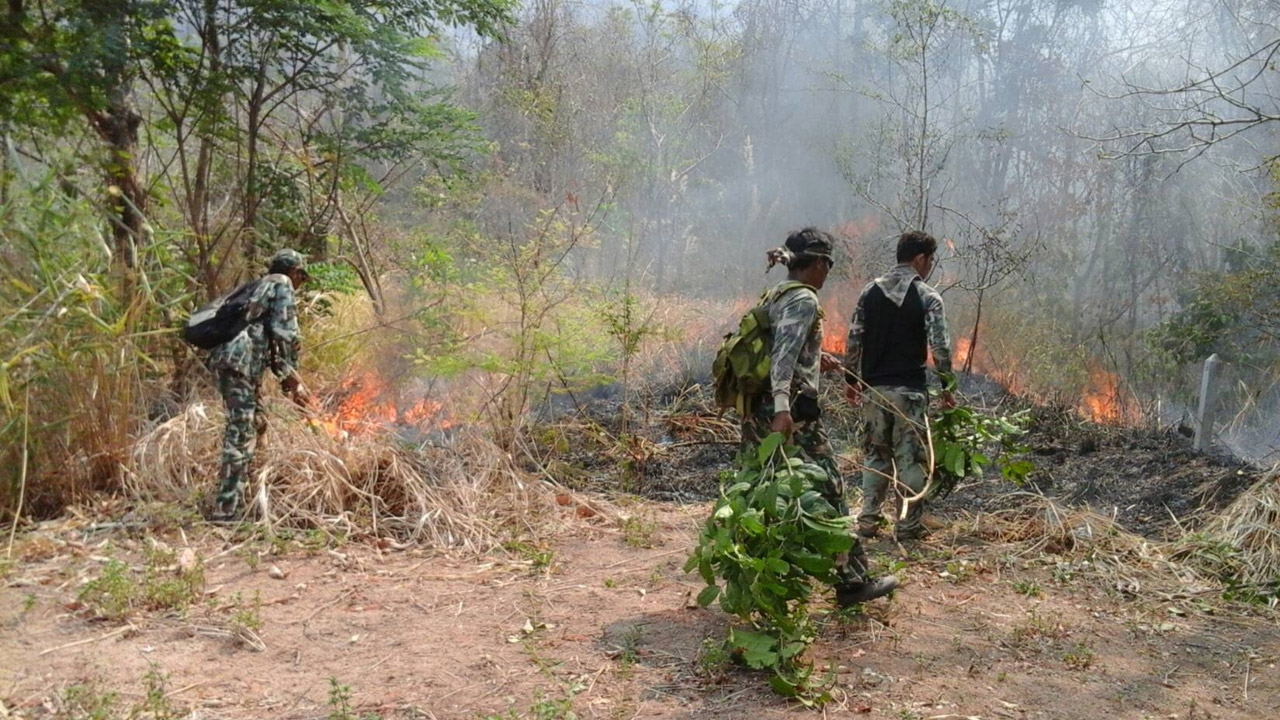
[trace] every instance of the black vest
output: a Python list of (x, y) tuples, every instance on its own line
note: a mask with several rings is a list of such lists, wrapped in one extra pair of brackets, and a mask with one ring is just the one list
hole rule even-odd
[(900, 308), (889, 300), (877, 284), (867, 294), (864, 304), (864, 316), (863, 351), (861, 365), (861, 377), (868, 386), (902, 386), (924, 391), (926, 386), (927, 339), (924, 318), (924, 307), (917, 288), (917, 283), (913, 281)]

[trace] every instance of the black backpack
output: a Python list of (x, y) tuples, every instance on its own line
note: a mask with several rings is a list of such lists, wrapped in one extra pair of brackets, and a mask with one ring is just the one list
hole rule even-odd
[(263, 280), (259, 279), (241, 286), (232, 292), (216, 299), (195, 311), (182, 326), (182, 337), (186, 342), (198, 348), (208, 350), (231, 341), (251, 324), (247, 317), (250, 301)]

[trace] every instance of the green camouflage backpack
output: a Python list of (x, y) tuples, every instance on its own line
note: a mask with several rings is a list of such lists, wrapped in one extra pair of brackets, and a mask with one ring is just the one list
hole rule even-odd
[(759, 303), (742, 316), (737, 330), (726, 335), (713, 363), (716, 404), (723, 409), (735, 409), (741, 418), (746, 418), (753, 410), (753, 402), (769, 387), (772, 349), (771, 323), (767, 303), (795, 289), (804, 288), (817, 292), (812, 286), (796, 281), (788, 281), (764, 293)]

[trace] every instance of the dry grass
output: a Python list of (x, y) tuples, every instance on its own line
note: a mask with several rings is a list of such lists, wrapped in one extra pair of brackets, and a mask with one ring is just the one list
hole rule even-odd
[(1204, 574), (1256, 595), (1274, 598), (1280, 593), (1280, 465), (1242, 494), (1228, 507), (1209, 522), (1202, 531), (1188, 535), (1178, 542), (1177, 557), (1188, 562)]
[[(247, 500), (261, 522), (273, 528), (318, 528), (334, 534), (368, 533), (435, 546), (485, 552), (513, 535), (540, 534), (547, 531), (548, 510), (555, 506), (555, 494), (546, 484), (529, 481), (503, 452), (478, 434), (463, 431), (434, 445), (416, 446), (401, 442), (390, 429), (336, 439), (309, 426), (292, 412), (273, 413), (266, 441), (258, 448)], [(210, 404), (198, 403), (142, 436), (134, 446), (126, 472), (128, 489), (136, 498), (153, 501), (187, 503), (210, 496), (215, 488), (223, 423), (221, 410)]]
[(1069, 565), (1079, 564), (1104, 577), (1111, 586), (1126, 592), (1139, 587), (1170, 592), (1192, 589), (1199, 593), (1206, 589), (1201, 580), (1174, 559), (1169, 544), (1153, 541), (1125, 530), (1111, 518), (1097, 513), (1086, 507), (1076, 508), (1062, 506), (1049, 497), (1035, 493), (1017, 493), (1024, 503), (1018, 508), (993, 513), (974, 515), (952, 525), (950, 529), (953, 541), (975, 536), (985, 541), (1006, 546), (1012, 555), (1023, 559), (1050, 555)]

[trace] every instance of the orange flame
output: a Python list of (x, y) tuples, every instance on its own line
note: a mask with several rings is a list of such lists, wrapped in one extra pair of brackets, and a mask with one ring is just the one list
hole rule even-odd
[(336, 439), (341, 439), (350, 434), (362, 434), (394, 424), (399, 425), (442, 429), (453, 426), (454, 422), (445, 414), (442, 404), (424, 397), (406, 408), (395, 400), (398, 394), (391, 390), (376, 374), (367, 372), (357, 375), (349, 376), (341, 381), (336, 395), (340, 399), (330, 418), (320, 419), (314, 422)]
[(826, 327), (824, 326), (821, 345), (821, 350), (826, 353), (834, 355), (840, 358), (845, 354), (846, 346), (846, 334), (841, 327)]
[(1093, 364), (1090, 368), (1090, 380), (1078, 407), (1082, 415), (1095, 422), (1106, 424), (1137, 424), (1142, 420), (1138, 409), (1128, 402), (1122, 390), (1119, 377)]
[(953, 360), (953, 367), (958, 369), (963, 367), (969, 359), (971, 344), (970, 338), (962, 337), (957, 339), (955, 349)]

